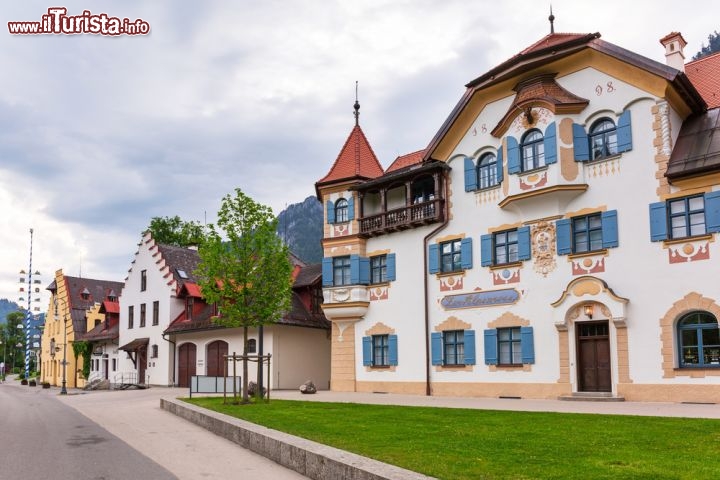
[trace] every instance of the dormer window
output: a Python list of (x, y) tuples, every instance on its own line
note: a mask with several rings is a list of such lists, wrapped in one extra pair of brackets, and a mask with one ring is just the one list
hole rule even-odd
[(540, 168), (545, 166), (545, 155), (543, 138), (543, 134), (538, 129), (533, 129), (526, 133), (523, 138), (520, 147), (522, 166), (522, 171), (525, 172)]
[(85, 287), (81, 293), (81, 298), (84, 300), (89, 300), (90, 296), (90, 293), (88, 289), (86, 288)]
[(601, 159), (618, 154), (617, 133), (615, 123), (608, 118), (603, 118), (594, 123), (590, 130), (589, 136), (591, 160)]
[(348, 215), (348, 202), (345, 198), (340, 198), (335, 204), (335, 222), (338, 223), (349, 222)]
[(178, 276), (182, 279), (187, 279), (189, 278), (185, 270), (180, 269), (176, 269)]

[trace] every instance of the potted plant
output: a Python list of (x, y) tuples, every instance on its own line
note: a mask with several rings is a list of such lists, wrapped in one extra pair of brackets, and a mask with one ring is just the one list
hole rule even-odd
[(50, 387), (50, 383), (46, 381), (47, 382), (42, 382), (42, 388), (47, 389), (51, 388)]

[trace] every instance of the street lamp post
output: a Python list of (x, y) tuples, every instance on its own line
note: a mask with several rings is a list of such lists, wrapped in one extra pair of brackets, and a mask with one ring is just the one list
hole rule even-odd
[(66, 382), (66, 373), (67, 357), (66, 353), (67, 349), (67, 319), (65, 315), (63, 316), (64, 324), (64, 335), (63, 354), (63, 358), (62, 381), (62, 385), (60, 393), (62, 395), (67, 395)]

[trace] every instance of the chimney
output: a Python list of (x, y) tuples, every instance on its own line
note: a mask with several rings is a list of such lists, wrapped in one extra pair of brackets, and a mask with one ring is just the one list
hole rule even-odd
[(672, 32), (661, 39), (660, 42), (665, 48), (666, 64), (684, 73), (684, 64), (685, 56), (683, 50), (687, 43), (680, 32)]

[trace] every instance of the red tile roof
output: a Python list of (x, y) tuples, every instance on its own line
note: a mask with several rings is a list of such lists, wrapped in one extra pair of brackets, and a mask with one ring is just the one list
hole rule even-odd
[(398, 156), (388, 168), (385, 173), (389, 173), (410, 166), (417, 164), (420, 164), (425, 153), (425, 149), (418, 151), (400, 156)]
[(183, 287), (186, 289), (187, 293), (188, 296), (198, 298), (202, 298), (201, 291), (200, 293), (200, 288), (197, 284), (190, 282), (185, 282)]
[(552, 33), (547, 35), (535, 43), (531, 45), (519, 53), (518, 55), (524, 55), (538, 51), (571, 41), (580, 39), (587, 36), (587, 34), (573, 33)]
[(711, 109), (720, 107), (720, 52), (718, 52), (688, 63), (685, 66), (685, 72), (687, 76)]
[(102, 304), (100, 312), (103, 313), (120, 313), (119, 302), (115, 302), (106, 300), (102, 302)]
[(372, 149), (360, 126), (356, 125), (351, 132), (346, 141), (341, 151), (329, 172), (325, 177), (318, 181), (316, 185), (335, 181), (355, 178), (372, 179), (382, 175), (383, 169)]

